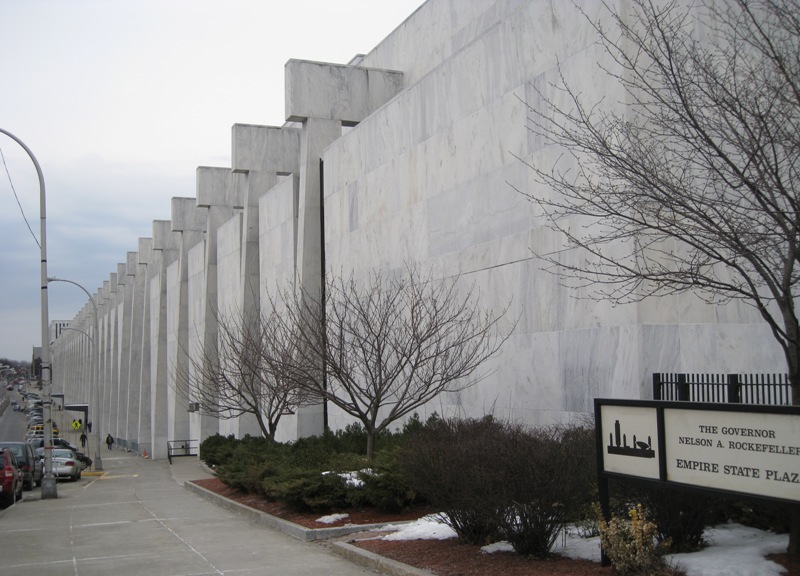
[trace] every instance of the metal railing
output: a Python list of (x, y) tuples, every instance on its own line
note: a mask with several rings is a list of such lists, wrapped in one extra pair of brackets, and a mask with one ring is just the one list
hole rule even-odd
[(199, 453), (199, 444), (198, 440), (175, 440), (167, 442), (168, 446), (168, 459), (170, 464), (172, 464), (172, 457), (193, 456), (197, 456)]
[(653, 398), (657, 400), (717, 403), (730, 403), (772, 405), (791, 405), (793, 400), (791, 385), (787, 374), (693, 374), (653, 373)]

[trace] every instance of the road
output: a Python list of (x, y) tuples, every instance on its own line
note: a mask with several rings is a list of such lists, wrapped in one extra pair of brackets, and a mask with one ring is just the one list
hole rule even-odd
[[(5, 410), (2, 416), (0, 416), (0, 440), (11, 441), (24, 441), (26, 426), (25, 412), (15, 412), (10, 405)], [(3, 393), (8, 395), (10, 402), (15, 400), (19, 403), (24, 404), (21, 394), (16, 391), (5, 391), (4, 389)]]

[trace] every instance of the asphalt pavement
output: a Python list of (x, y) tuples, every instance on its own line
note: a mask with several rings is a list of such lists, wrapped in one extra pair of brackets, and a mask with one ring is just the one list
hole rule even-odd
[(377, 573), (330, 551), (329, 547), (301, 541), (276, 530), (251, 521), (241, 514), (216, 505), (183, 487), (185, 481), (209, 476), (197, 458), (176, 458), (173, 462), (149, 460), (120, 450), (103, 451), (103, 475), (86, 475), (76, 482), (58, 481), (57, 498), (41, 500), (39, 488), (26, 492), (21, 502), (0, 511), (0, 575), (92, 576), (97, 575), (197, 576), (202, 575), (304, 575), (357, 576)]

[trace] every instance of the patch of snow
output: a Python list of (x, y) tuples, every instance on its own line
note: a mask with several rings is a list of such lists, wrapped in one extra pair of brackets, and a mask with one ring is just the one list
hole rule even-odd
[(338, 513), (340, 514), (333, 514), (321, 517), (315, 520), (315, 522), (326, 524), (332, 524), (341, 520), (348, 518), (349, 516), (348, 514), (344, 514)]
[[(337, 473), (337, 475), (345, 479), (347, 485), (349, 486), (358, 488), (363, 486), (363, 481), (358, 477), (359, 471), (352, 471), (350, 472)], [(365, 469), (360, 472), (372, 474), (372, 469)], [(326, 471), (321, 474), (326, 475), (334, 472)]]
[(510, 543), (504, 541), (486, 545), (481, 548), (481, 552), (489, 554), (499, 552), (513, 552), (514, 550)]
[(428, 515), (416, 521), (404, 524), (393, 525), (389, 525), (382, 528), (384, 530), (390, 530), (394, 532), (385, 536), (382, 539), (389, 540), (408, 540), (431, 539), (443, 540), (457, 537), (454, 530), (442, 522), (434, 515)]
[(738, 524), (730, 523), (708, 528), (704, 534), (709, 546), (698, 552), (685, 554), (675, 554), (670, 557), (675, 566), (685, 571), (688, 576), (778, 576), (785, 573), (784, 568), (764, 557), (770, 554), (786, 552), (788, 544), (788, 534), (777, 534), (743, 526)]

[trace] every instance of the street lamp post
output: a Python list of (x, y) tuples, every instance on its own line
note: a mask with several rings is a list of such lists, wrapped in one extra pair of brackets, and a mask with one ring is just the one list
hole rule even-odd
[(18, 137), (0, 127), (0, 132), (10, 137), (22, 147), (31, 159), (36, 169), (40, 191), (40, 216), (41, 288), (41, 369), (42, 385), (45, 396), (43, 403), (46, 413), (44, 437), (45, 471), (41, 488), (41, 499), (48, 499), (57, 498), (57, 481), (52, 471), (52, 450), (53, 446), (52, 437), (52, 395), (51, 370), (48, 346), (49, 340), (49, 316), (47, 284), (46, 219), (46, 202), (44, 178), (40, 165), (31, 150)]
[[(94, 461), (95, 471), (103, 471), (101, 455), (101, 449), (102, 412), (99, 377), (100, 359), (100, 350), (94, 339), (90, 338), (95, 350), (94, 359), (94, 368), (92, 372), (92, 420), (87, 416), (87, 423), (93, 420), (95, 457)], [(88, 290), (80, 284), (74, 281), (61, 278), (52, 277), (48, 277), (47, 282), (63, 282), (75, 285), (86, 293), (93, 308), (94, 316), (94, 322), (95, 338), (99, 338), (99, 318), (97, 306)], [(100, 416), (100, 419), (96, 420), (95, 416)]]

